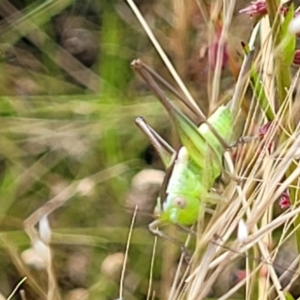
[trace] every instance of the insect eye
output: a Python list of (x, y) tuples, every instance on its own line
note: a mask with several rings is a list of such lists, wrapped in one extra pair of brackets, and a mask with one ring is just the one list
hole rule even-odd
[(186, 200), (184, 198), (180, 197), (176, 197), (174, 200), (174, 205), (175, 205), (180, 208), (183, 209), (186, 207)]

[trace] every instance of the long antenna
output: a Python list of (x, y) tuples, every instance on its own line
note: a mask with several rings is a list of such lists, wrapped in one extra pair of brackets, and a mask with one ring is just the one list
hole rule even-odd
[(146, 21), (140, 12), (138, 8), (132, 0), (127, 0), (127, 2), (130, 7), (140, 23), (145, 31), (147, 35), (164, 63), (172, 76), (188, 100), (194, 107), (200, 116), (204, 116), (203, 112), (201, 110), (198, 106), (186, 87), (169, 59), (157, 40), (154, 35), (152, 31), (148, 25)]

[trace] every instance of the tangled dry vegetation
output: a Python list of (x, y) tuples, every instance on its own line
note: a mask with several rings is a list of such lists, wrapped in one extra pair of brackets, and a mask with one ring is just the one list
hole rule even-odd
[[(231, 150), (232, 156), (226, 157), (227, 166), (234, 177), (220, 195), (225, 201), (217, 204), (207, 221), (198, 223), (195, 235), (196, 239), (192, 257), (186, 266), (184, 262), (185, 252), (181, 257), (172, 280), (163, 282), (162, 297), (170, 299), (203, 299), (209, 295), (223, 299), (238, 297), (245, 299), (293, 299), (299, 296), (298, 250), (299, 246), (299, 222), (298, 191), (300, 170), (298, 165), (299, 151), (299, 128), (297, 94), (298, 71), (292, 69), (292, 64), (297, 65), (296, 39), (294, 29), (290, 23), (294, 16), (294, 3), (274, 3), (270, 1), (255, 1), (239, 12), (251, 15), (254, 19), (253, 28), (248, 40), (241, 45), (245, 51), (243, 63), (236, 63), (227, 48), (235, 5), (234, 1), (227, 3), (215, 3), (210, 6), (210, 18), (206, 20), (211, 43), (208, 47), (208, 77), (208, 111), (213, 112), (217, 104), (227, 102), (238, 115), (233, 132), (236, 138), (242, 134), (245, 144), (236, 143), (236, 150)], [(164, 63), (180, 88), (184, 99), (180, 98), (184, 103), (188, 102), (193, 105), (194, 101), (175, 71), (142, 16), (132, 2), (128, 1)], [(222, 97), (221, 88), (222, 72), (227, 65), (235, 82), (231, 94)], [(207, 12), (205, 5), (198, 2), (199, 9), (203, 12)], [(149, 80), (149, 85), (159, 98), (159, 94)], [(164, 259), (170, 261), (168, 249), (163, 248), (167, 254)], [(192, 232), (186, 243), (189, 244), (194, 235)], [(155, 295), (156, 289), (150, 290), (150, 294)], [(141, 76), (148, 81), (145, 73)], [(170, 276), (165, 269), (165, 277)], [(169, 266), (171, 262), (163, 262)]]

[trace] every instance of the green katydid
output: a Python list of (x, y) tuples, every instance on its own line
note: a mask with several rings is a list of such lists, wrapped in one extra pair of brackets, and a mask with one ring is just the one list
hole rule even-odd
[[(169, 150), (169, 159), (165, 159), (166, 155), (161, 153), (161, 149), (167, 147), (162, 145), (162, 139), (157, 141), (158, 137), (151, 128), (140, 119), (137, 120), (138, 125), (144, 128), (144, 132), (152, 139), (154, 146), (161, 154), (162, 159), (168, 169), (164, 184), (159, 199), (158, 204), (160, 211), (157, 219), (149, 225), (149, 229), (155, 234), (162, 236), (163, 234), (158, 228), (161, 224), (171, 223), (181, 225), (191, 225), (196, 222), (203, 212), (203, 204), (210, 200), (210, 191), (213, 187), (214, 183), (221, 174), (223, 169), (223, 155), (231, 140), (234, 118), (229, 107), (222, 105), (206, 120), (198, 127), (184, 114), (174, 105), (169, 101), (153, 78), (153, 70), (151, 73), (142, 61), (137, 60), (132, 63), (132, 67), (144, 79), (155, 94), (168, 111), (174, 123), (180, 137), (183, 146), (179, 150), (176, 157), (171, 156), (172, 151)], [(162, 83), (172, 92), (178, 96), (174, 91), (170, 85), (166, 85), (165, 81)], [(158, 79), (162, 81), (160, 77)]]
[[(220, 176), (222, 169), (222, 165), (223, 145), (221, 145), (205, 123), (204, 123), (197, 129), (203, 139), (203, 160), (201, 169), (190, 157), (187, 148), (184, 146), (179, 149), (177, 156), (174, 160), (174, 164), (170, 166), (170, 175), (166, 177), (165, 181), (166, 189), (162, 189), (163, 193), (159, 197), (158, 205), (160, 209), (159, 218), (148, 226), (153, 233), (161, 235), (160, 231), (156, 229), (160, 224), (167, 223), (172, 223), (182, 225), (190, 225), (196, 222), (202, 209), (201, 200), (210, 199), (209, 191), (218, 177)], [(225, 106), (221, 106), (217, 110), (208, 120), (213, 127), (218, 131), (221, 137), (228, 142), (230, 136), (232, 121), (229, 111)], [(142, 121), (140, 118), (135, 121), (140, 124)], [(196, 161), (201, 162), (201, 157), (199, 156)], [(159, 199), (165, 200), (162, 204)], [(219, 151), (219, 155), (213, 151)], [(208, 144), (206, 139), (210, 139)]]
[[(132, 65), (146, 81), (166, 108), (175, 124), (181, 139), (183, 145), (176, 154), (174, 150), (141, 118), (136, 119), (137, 124), (149, 138), (155, 148), (160, 155), (167, 171), (159, 199), (158, 204), (160, 210), (156, 220), (149, 225), (150, 231), (155, 234), (164, 237), (181, 246), (181, 243), (160, 231), (159, 227), (165, 224), (190, 225), (200, 219), (203, 214), (205, 202), (210, 201), (210, 192), (216, 180), (223, 170), (222, 159), (227, 146), (233, 142), (232, 132), (235, 116), (232, 111), (228, 106), (222, 105), (206, 120), (197, 128), (195, 124), (170, 102), (163, 94), (148, 72), (143, 69), (143, 63), (136, 61)], [(271, 265), (279, 270), (283, 269), (277, 262), (270, 262), (260, 258), (244, 255), (237, 251), (236, 253), (245, 257), (250, 257), (254, 260), (264, 264)], [(299, 275), (294, 267), (290, 267), (286, 269), (290, 277), (293, 274)], [(213, 240), (212, 243), (221, 247), (229, 251), (236, 251)]]

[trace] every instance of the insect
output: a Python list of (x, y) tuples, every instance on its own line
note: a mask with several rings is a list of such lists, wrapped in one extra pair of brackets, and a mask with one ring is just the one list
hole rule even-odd
[[(163, 237), (163, 233), (159, 229), (160, 225), (171, 223), (185, 226), (194, 224), (203, 215), (205, 203), (214, 201), (220, 198), (210, 192), (215, 182), (222, 172), (223, 168), (223, 155), (231, 141), (231, 137), (233, 124), (233, 116), (228, 106), (222, 105), (206, 120), (198, 127), (192, 121), (167, 99), (149, 72), (143, 67), (143, 63), (139, 61), (134, 61), (131, 66), (143, 77), (165, 107), (169, 113), (175, 125), (181, 140), (182, 145), (176, 156), (173, 151), (169, 149), (169, 165), (165, 154), (162, 158), (167, 168), (167, 173), (158, 202), (159, 213), (156, 220), (149, 225), (149, 229), (155, 234)], [(151, 139), (158, 152), (167, 147), (162, 144), (162, 139), (157, 140), (157, 135), (140, 117), (136, 122)]]
[[(137, 124), (147, 136), (159, 154), (167, 170), (165, 178), (157, 204), (158, 210), (157, 218), (149, 226), (150, 231), (154, 234), (167, 239), (174, 243), (179, 245), (185, 254), (189, 254), (179, 241), (163, 233), (160, 228), (166, 224), (173, 224), (187, 226), (192, 224), (203, 218), (206, 203), (212, 202), (214, 203), (222, 197), (211, 191), (215, 182), (223, 171), (223, 156), (228, 146), (233, 142), (232, 129), (234, 122), (234, 115), (228, 106), (222, 105), (206, 120), (198, 127), (162, 94), (159, 88), (155, 83), (147, 71), (142, 73), (143, 67), (143, 63), (135, 60), (133, 67), (138, 69), (139, 72), (156, 94), (166, 108), (175, 124), (183, 145), (177, 152), (169, 145), (140, 117), (135, 120)], [(210, 243), (232, 254), (256, 261), (263, 264), (273, 266), (279, 275), (283, 273), (283, 269), (278, 255), (271, 261), (266, 260), (259, 257), (244, 254), (239, 251), (224, 245), (222, 240), (216, 234)], [(286, 264), (285, 274), (280, 281), (284, 287), (286, 285), (284, 276), (290, 278), (294, 275), (298, 275), (296, 267), (291, 264), (294, 258)], [(242, 274), (240, 280), (245, 282), (247, 275), (247, 270), (227, 269), (234, 274)], [(246, 140), (244, 136), (241, 141)]]

